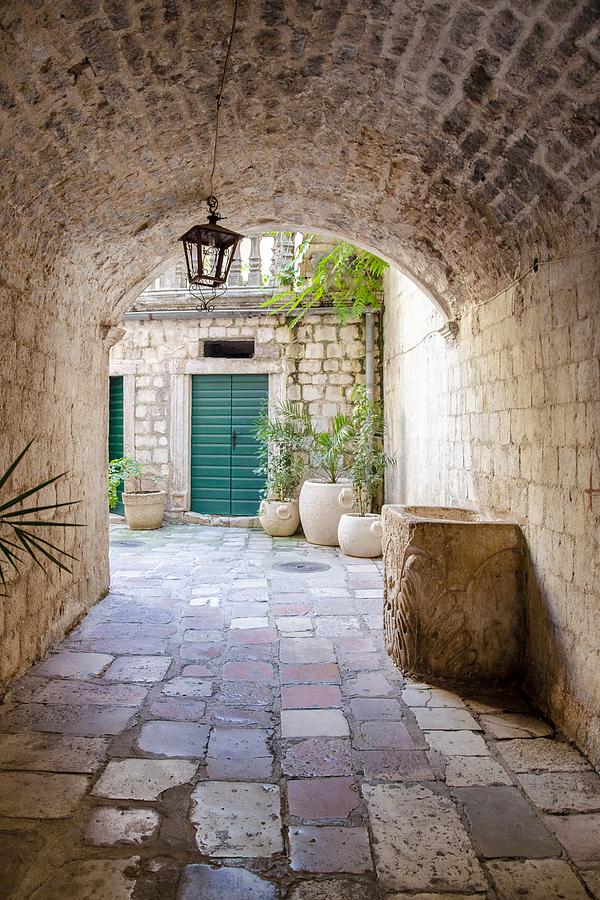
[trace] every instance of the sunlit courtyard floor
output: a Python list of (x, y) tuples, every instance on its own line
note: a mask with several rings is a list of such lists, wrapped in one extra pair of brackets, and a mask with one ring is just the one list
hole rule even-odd
[[(111, 528), (112, 590), (52, 654), (11, 687), (0, 713), (0, 898), (125, 900), (130, 897), (190, 900), (354, 900), (465, 897), (542, 900), (600, 898), (600, 781), (587, 762), (529, 710), (521, 695), (486, 691), (458, 694), (422, 683), (407, 682), (389, 661), (382, 644), (382, 563), (342, 557), (339, 550), (309, 546), (301, 539), (272, 539), (258, 531), (173, 525), (154, 532), (131, 532), (120, 526)], [(278, 567), (289, 562), (302, 564), (289, 572)]]

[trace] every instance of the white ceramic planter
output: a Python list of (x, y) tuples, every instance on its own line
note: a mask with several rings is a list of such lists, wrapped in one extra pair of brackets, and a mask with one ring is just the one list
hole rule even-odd
[(259, 509), (259, 520), (262, 527), (266, 533), (272, 536), (291, 536), (297, 531), (300, 521), (299, 509), (297, 500), (284, 501), (272, 500), (262, 500)]
[(353, 491), (348, 483), (329, 483), (306, 480), (303, 485), (300, 493), (299, 502), (300, 518), (306, 539), (309, 543), (328, 546), (338, 546), (338, 527), (341, 516), (352, 509), (354, 504)]
[(365, 558), (374, 558), (382, 555), (382, 527), (380, 515), (371, 514), (363, 516), (356, 514), (343, 514), (340, 520), (338, 530), (339, 543), (343, 553), (349, 556)]
[(162, 491), (154, 491), (150, 492), (123, 492), (122, 496), (127, 524), (130, 530), (153, 530), (162, 527), (166, 498), (166, 493)]

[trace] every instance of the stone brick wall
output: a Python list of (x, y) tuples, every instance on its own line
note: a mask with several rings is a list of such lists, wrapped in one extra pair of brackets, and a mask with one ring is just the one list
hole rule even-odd
[[(0, 597), (0, 698), (8, 681), (42, 655), (108, 590), (108, 515), (106, 507), (105, 449), (108, 392), (106, 377), (108, 354), (103, 342), (103, 333), (85, 313), (92, 298), (82, 290), (70, 294), (76, 311), (54, 303), (49, 309), (47, 298), (62, 296), (68, 276), (57, 267), (47, 278), (44, 293), (28, 284), (27, 255), (16, 255), (0, 276), (0, 334), (2, 341), (2, 378), (0, 382), (0, 469), (2, 473), (31, 439), (35, 439), (30, 451), (1, 490), (1, 502), (64, 471), (66, 477), (29, 499), (40, 504), (76, 500), (80, 503), (68, 512), (46, 513), (57, 521), (77, 521), (83, 527), (31, 529), (42, 538), (57, 544), (77, 559), (64, 561), (72, 568), (72, 575), (47, 565), (48, 577), (29, 559), (24, 560), (20, 577), (5, 569), (8, 583), (7, 597)], [(5, 527), (2, 536), (11, 538)]]
[[(528, 686), (541, 708), (599, 764), (600, 755), (600, 495), (589, 497), (589, 482), (600, 488), (600, 335), (598, 315), (600, 272), (600, 254), (596, 254), (544, 265), (516, 287), (462, 316), (457, 340), (448, 342), (435, 333), (406, 354), (400, 352), (417, 344), (425, 334), (443, 325), (443, 318), (411, 280), (397, 272), (389, 272), (386, 291), (384, 376), (389, 450), (397, 455), (399, 465), (389, 473), (387, 488), (388, 501), (397, 502), (465, 505), (509, 516), (522, 525), (531, 557), (527, 590)], [(567, 249), (563, 255), (575, 254), (582, 248)]]
[[(327, 429), (334, 415), (348, 410), (347, 396), (350, 387), (365, 380), (364, 322), (351, 321), (343, 324), (332, 314), (314, 314), (305, 317), (299, 325), (290, 328), (284, 317), (260, 316), (236, 317), (200, 317), (196, 319), (126, 320), (126, 334), (110, 351), (110, 374), (130, 376), (132, 409), (125, 403), (126, 436), (128, 419), (133, 424), (131, 438), (125, 451), (144, 463), (147, 475), (160, 475), (168, 481), (177, 462), (174, 456), (177, 450), (171, 446), (170, 431), (174, 402), (171, 374), (220, 372), (226, 369), (241, 373), (261, 370), (278, 377), (278, 389), (271, 392), (271, 402), (298, 401), (305, 403), (316, 428)], [(204, 357), (204, 341), (213, 339), (254, 339), (255, 353), (251, 360), (214, 360)], [(171, 508), (179, 506), (171, 497)], [(379, 350), (376, 345), (376, 369)], [(196, 365), (201, 360), (202, 370)]]

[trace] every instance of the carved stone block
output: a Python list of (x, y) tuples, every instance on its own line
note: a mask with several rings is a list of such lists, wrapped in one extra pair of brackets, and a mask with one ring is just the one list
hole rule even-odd
[(522, 585), (523, 542), (520, 527), (514, 523), (489, 520), (470, 510), (389, 505), (382, 512), (385, 576), (384, 626), (386, 646), (395, 663), (407, 674), (456, 680), (510, 678), (520, 672), (524, 639), (524, 609)]

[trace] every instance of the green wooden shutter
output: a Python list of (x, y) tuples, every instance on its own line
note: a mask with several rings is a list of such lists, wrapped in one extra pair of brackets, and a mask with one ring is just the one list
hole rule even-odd
[(253, 434), (255, 423), (259, 415), (261, 406), (268, 396), (268, 375), (232, 375), (232, 430), (237, 431), (236, 447), (232, 449), (231, 510), (232, 515), (252, 516), (257, 514), (262, 489), (264, 485), (264, 479), (253, 472), (259, 463), (258, 452), (259, 448)]
[[(257, 513), (263, 480), (252, 473), (258, 463), (258, 448), (252, 433), (254, 423), (259, 414), (261, 405), (268, 396), (268, 376), (224, 375), (192, 375), (191, 468), (191, 510), (205, 514), (234, 515), (253, 515)], [(233, 432), (236, 433), (236, 448), (233, 447)]]
[(231, 514), (230, 492), (231, 470), (231, 375), (226, 375), (192, 376), (191, 467), (191, 509), (199, 513), (227, 515)]
[[(123, 457), (124, 453), (123, 399), (123, 376), (114, 376), (109, 378), (109, 421), (108, 444), (108, 456), (110, 460)], [(123, 516), (124, 510), (121, 498), (123, 487), (122, 482), (118, 490), (118, 505), (111, 511)]]

